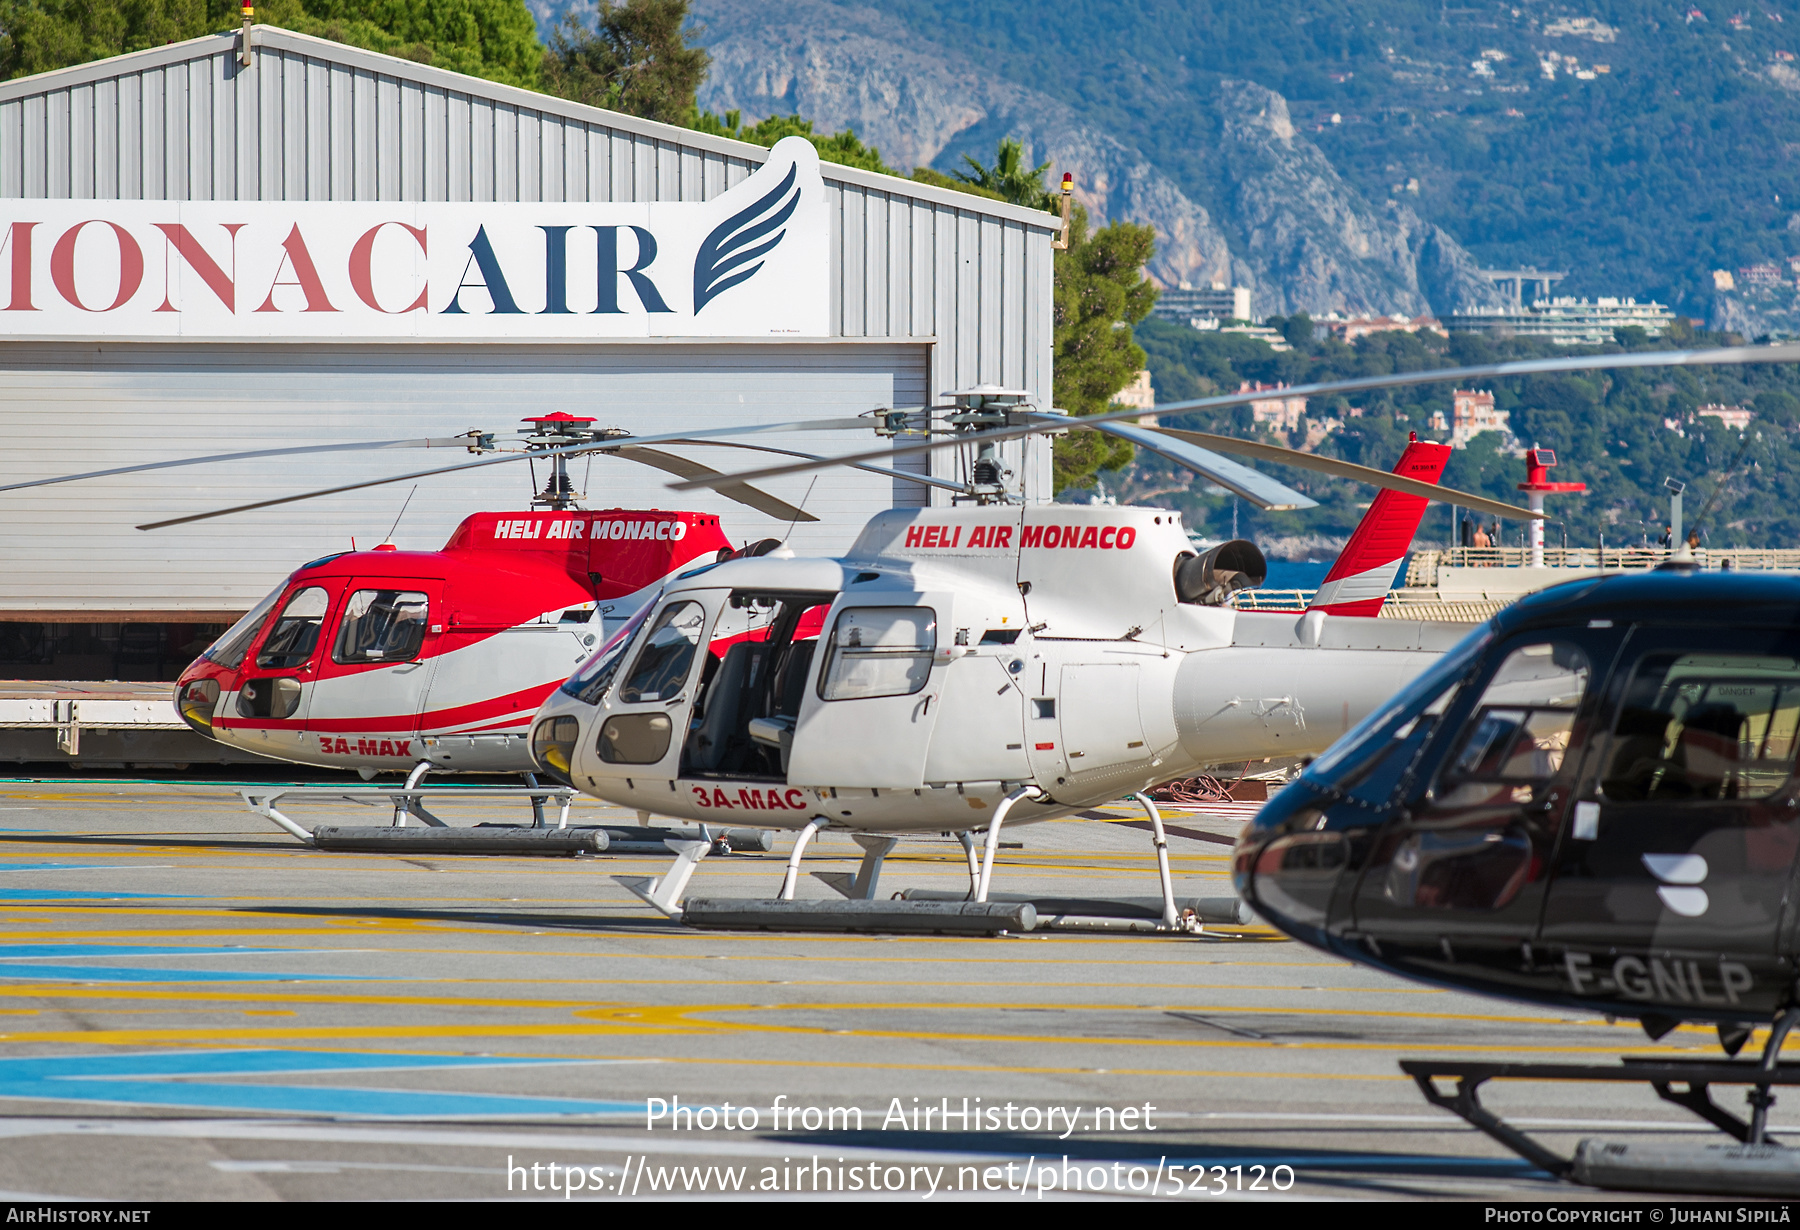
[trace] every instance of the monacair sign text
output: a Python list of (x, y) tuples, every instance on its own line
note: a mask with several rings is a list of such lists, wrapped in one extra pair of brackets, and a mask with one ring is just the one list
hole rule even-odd
[(828, 217), (816, 153), (808, 142), (794, 137), (777, 144), (766, 166), (711, 201), (627, 203), (351, 203), (11, 200), (0, 202), (0, 336), (326, 337), (369, 340), (690, 336), (826, 336), (829, 317)]

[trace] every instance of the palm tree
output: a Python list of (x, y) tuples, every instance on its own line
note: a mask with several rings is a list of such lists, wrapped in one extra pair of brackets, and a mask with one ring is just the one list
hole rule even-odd
[(1043, 182), (1044, 173), (1050, 168), (1051, 162), (1047, 161), (1033, 169), (1027, 169), (1023, 143), (1009, 136), (999, 142), (995, 164), (987, 168), (971, 156), (965, 155), (964, 160), (972, 173), (956, 170), (951, 174), (960, 181), (995, 193), (1010, 203), (1026, 207), (1055, 211), (1054, 197)]

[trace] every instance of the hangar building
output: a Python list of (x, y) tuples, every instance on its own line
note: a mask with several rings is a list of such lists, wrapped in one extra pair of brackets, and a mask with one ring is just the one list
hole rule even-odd
[[(793, 154), (697, 134), (261, 25), (245, 54), (230, 32), (0, 84), (0, 484), (177, 457), (337, 442), (516, 433), (524, 416), (560, 410), (645, 434), (856, 416), (881, 406), (921, 405), (978, 382), (1023, 388), (1050, 404), (1053, 228), (1049, 215)], [(215, 626), (235, 618), (302, 561), (388, 536), (410, 550), (437, 547), (471, 511), (527, 507), (534, 476), (518, 463), (362, 491), (145, 533), (144, 522), (469, 459), (465, 453), (400, 450), (302, 455), (128, 475), (0, 494), (0, 677), (170, 679)], [(842, 549), (873, 511), (945, 498), (918, 483), (846, 471), (770, 481), (769, 491), (821, 517), (790, 538), (801, 551)], [(669, 476), (612, 459), (573, 468), (587, 507), (689, 508), (718, 513), (733, 540), (788, 535), (785, 524), (709, 494), (668, 492)], [(873, 444), (871, 432), (850, 430), (763, 437), (763, 443), (827, 454)], [(1036, 498), (1049, 498), (1047, 444), (1014, 456)], [(749, 468), (760, 455), (713, 448), (687, 454), (721, 470)], [(959, 459), (942, 452), (929, 464), (949, 475)]]

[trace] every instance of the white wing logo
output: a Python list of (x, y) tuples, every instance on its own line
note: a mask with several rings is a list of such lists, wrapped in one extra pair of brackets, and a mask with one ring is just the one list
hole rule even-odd
[(714, 298), (751, 277), (762, 268), (762, 258), (779, 244), (787, 232), (782, 229), (797, 207), (801, 194), (797, 184), (798, 164), (793, 164), (776, 188), (714, 229), (702, 244), (695, 260), (693, 279), (693, 310), (696, 315)]
[(1664, 905), (1673, 912), (1684, 917), (1697, 917), (1706, 913), (1710, 904), (1706, 890), (1698, 886), (1706, 880), (1709, 870), (1704, 856), (1692, 854), (1647, 854), (1641, 856), (1643, 864), (1662, 885), (1656, 893)]

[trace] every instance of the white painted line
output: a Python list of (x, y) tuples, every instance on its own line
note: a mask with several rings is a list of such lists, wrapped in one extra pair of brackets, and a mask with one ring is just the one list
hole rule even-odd
[[(506, 1167), (463, 1167), (416, 1164), (305, 1160), (214, 1160), (209, 1163), (216, 1170), (231, 1173), (338, 1174), (345, 1170), (382, 1171), (495, 1175), (506, 1173)], [(620, 1174), (618, 1167), (597, 1167), (604, 1173)]]

